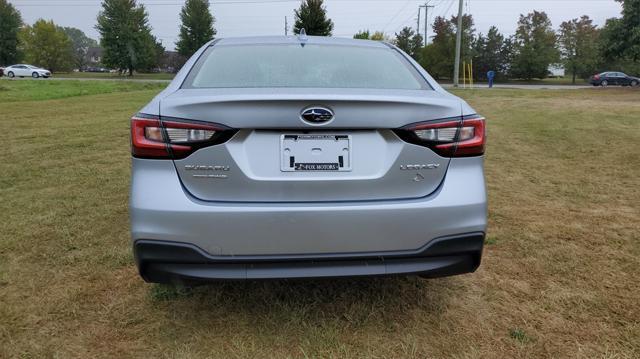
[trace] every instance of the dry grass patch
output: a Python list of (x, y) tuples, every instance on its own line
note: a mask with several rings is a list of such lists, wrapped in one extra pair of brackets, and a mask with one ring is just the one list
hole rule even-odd
[(143, 284), (133, 266), (128, 235), (127, 202), (129, 173), (128, 118), (156, 92), (139, 88), (133, 91), (36, 102), (37, 106), (6, 102), (2, 107), (0, 130), (6, 134), (5, 149), (0, 155), (0, 207), (3, 217), (0, 227), (0, 357), (135, 357), (202, 358), (288, 357), (525, 358), (556, 357), (640, 358), (640, 224), (640, 194), (637, 184), (640, 173), (640, 92), (631, 90), (527, 91), (519, 90), (463, 91), (459, 93), (489, 119), (489, 142), (486, 165), (490, 202), (490, 230), (482, 266), (476, 274), (433, 280), (402, 278), (227, 283), (190, 289)]

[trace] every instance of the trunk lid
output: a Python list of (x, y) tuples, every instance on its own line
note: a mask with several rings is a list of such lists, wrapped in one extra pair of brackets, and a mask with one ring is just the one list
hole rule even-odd
[[(403, 142), (392, 130), (413, 123), (461, 116), (461, 103), (454, 96), (434, 91), (406, 91), (343, 89), (182, 89), (164, 98), (160, 104), (160, 116), (212, 122), (239, 129), (235, 136), (224, 144), (203, 148), (183, 159), (174, 161), (179, 176), (186, 190), (199, 199), (208, 201), (255, 202), (306, 202), (375, 200), (416, 198), (428, 195), (437, 189), (445, 176), (449, 161), (427, 148)], [(331, 109), (335, 119), (323, 125), (309, 124), (301, 119), (301, 111), (311, 106), (319, 106)], [(316, 163), (336, 165), (339, 161), (341, 167), (318, 171)], [(303, 170), (296, 170), (299, 160)]]

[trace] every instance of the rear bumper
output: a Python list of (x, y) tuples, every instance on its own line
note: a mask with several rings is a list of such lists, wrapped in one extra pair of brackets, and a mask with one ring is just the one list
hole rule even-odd
[[(260, 203), (202, 202), (192, 197), (183, 189), (171, 161), (134, 159), (130, 201), (130, 217), (132, 241), (152, 240), (193, 244), (209, 255), (226, 257), (254, 256), (307, 255), (374, 253), (414, 251), (425, 246), (435, 239), (466, 233), (486, 232), (487, 219), (486, 198), (481, 157), (452, 159), (445, 178), (439, 188), (429, 196), (408, 200), (399, 200), (305, 203)], [(411, 185), (411, 180), (404, 185)]]
[(140, 274), (147, 282), (164, 283), (195, 283), (219, 280), (307, 278), (369, 276), (416, 274), (427, 277), (440, 277), (474, 272), (480, 264), (484, 238), (484, 233), (479, 232), (440, 238), (431, 241), (426, 246), (415, 251), (393, 252), (280, 256), (212, 256), (193, 244), (148, 240), (138, 240), (134, 242), (134, 253)]

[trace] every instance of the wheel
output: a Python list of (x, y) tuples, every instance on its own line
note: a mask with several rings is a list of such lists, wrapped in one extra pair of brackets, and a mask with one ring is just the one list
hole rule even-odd
[(38, 78), (39, 76), (40, 75), (36, 72), (33, 72), (32, 75), (33, 78)]
[(602, 88), (603, 87), (607, 87), (608, 86), (608, 82), (607, 80), (603, 80), (601, 83)]
[(638, 86), (638, 81), (636, 80), (632, 80), (630, 84), (630, 86), (634, 87), (637, 86)]
[(11, 71), (10, 70), (7, 74), (8, 77), (10, 78), (14, 78), (15, 76), (15, 74)]

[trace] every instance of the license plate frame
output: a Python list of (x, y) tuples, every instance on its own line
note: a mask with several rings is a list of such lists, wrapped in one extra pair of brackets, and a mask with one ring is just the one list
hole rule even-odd
[(351, 171), (352, 167), (351, 159), (352, 141), (351, 135), (335, 134), (282, 134), (280, 140), (281, 172), (346, 172)]

